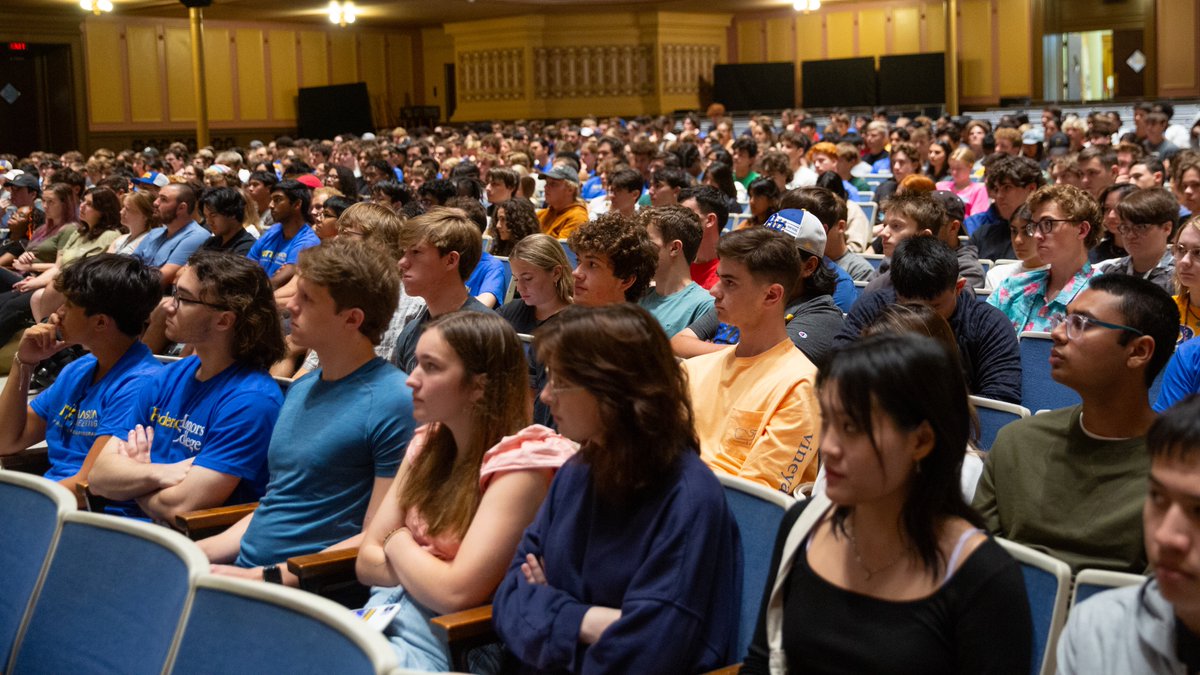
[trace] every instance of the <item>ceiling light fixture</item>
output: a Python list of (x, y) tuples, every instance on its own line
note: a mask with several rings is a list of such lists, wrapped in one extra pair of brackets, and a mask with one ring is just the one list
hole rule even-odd
[(807, 12), (820, 10), (821, 4), (820, 0), (794, 0), (793, 5), (794, 11), (800, 11)]
[(103, 12), (111, 12), (113, 8), (112, 0), (80, 0), (79, 6), (85, 11), (89, 11), (98, 16)]
[(357, 11), (353, 2), (348, 1), (344, 2), (339, 2), (336, 0), (332, 0), (329, 5), (328, 11), (330, 21), (341, 27), (354, 23), (357, 17)]

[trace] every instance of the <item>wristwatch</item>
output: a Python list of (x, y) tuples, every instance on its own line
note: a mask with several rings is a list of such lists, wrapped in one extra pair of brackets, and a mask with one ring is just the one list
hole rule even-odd
[(270, 565), (264, 567), (262, 572), (263, 580), (269, 583), (282, 584), (282, 574), (278, 565)]

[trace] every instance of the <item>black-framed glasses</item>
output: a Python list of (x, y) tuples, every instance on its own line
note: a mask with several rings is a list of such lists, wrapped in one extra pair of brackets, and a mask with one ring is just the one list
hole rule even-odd
[(1200, 248), (1194, 247), (1189, 247), (1178, 243), (1170, 247), (1171, 252), (1176, 261), (1180, 261), (1190, 255), (1192, 262), (1200, 262)]
[(1063, 219), (1043, 218), (1043, 220), (1027, 222), (1024, 229), (1026, 235), (1031, 237), (1040, 232), (1043, 235), (1049, 235), (1059, 223), (1073, 223), (1078, 221), (1067, 219)]
[(1132, 234), (1139, 236), (1143, 235), (1155, 225), (1151, 223), (1135, 223), (1123, 222), (1118, 225), (1117, 229), (1119, 233), (1126, 236)]
[(1094, 326), (1115, 330), (1121, 330), (1130, 332), (1140, 336), (1146, 335), (1140, 330), (1129, 326), (1102, 321), (1082, 314), (1068, 314), (1052, 316), (1050, 323), (1051, 330), (1055, 330), (1060, 325), (1065, 324), (1067, 338), (1072, 340), (1077, 339), (1087, 330)]
[(201, 305), (219, 311), (230, 311), (230, 308), (226, 306), (207, 302), (197, 299), (181, 296), (177, 288), (171, 294), (173, 302), (173, 308), (178, 309), (181, 304)]

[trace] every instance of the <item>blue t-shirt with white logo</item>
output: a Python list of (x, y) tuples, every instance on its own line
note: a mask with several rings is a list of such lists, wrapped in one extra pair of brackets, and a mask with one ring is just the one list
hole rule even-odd
[(297, 234), (290, 239), (285, 239), (282, 224), (275, 224), (254, 243), (247, 257), (261, 265), (269, 276), (273, 276), (280, 267), (295, 263), (300, 251), (319, 244), (320, 240), (312, 229), (306, 225), (301, 227)]
[[(154, 429), (150, 455), (153, 463), (175, 463), (194, 457), (193, 465), (242, 479), (226, 503), (233, 504), (256, 501), (264, 493), (268, 479), (267, 451), (283, 398), (278, 384), (265, 372), (236, 363), (202, 383), (194, 377), (201, 364), (198, 356), (191, 356), (163, 367), (141, 390), (136, 405), (129, 410), (121, 425), (120, 437), (139, 424)], [(145, 517), (135, 503), (126, 503), (114, 508), (125, 516)]]
[(142, 384), (162, 367), (147, 347), (139, 341), (134, 343), (100, 381), (93, 383), (97, 361), (94, 355), (89, 354), (67, 365), (61, 372), (53, 384), (30, 403), (31, 408), (46, 424), (46, 438), (50, 468), (45, 477), (56, 482), (76, 475), (97, 438), (110, 435), (125, 438), (129, 429), (121, 426), (122, 421), (135, 404)]

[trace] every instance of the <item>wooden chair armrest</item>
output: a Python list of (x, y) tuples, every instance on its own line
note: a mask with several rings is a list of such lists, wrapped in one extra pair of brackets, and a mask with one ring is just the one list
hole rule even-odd
[(308, 555), (294, 557), (287, 560), (287, 567), (289, 571), (300, 579), (301, 588), (305, 588), (306, 581), (310, 582), (320, 579), (356, 578), (355, 568), (358, 551), (356, 547), (331, 550)]
[(742, 664), (739, 663), (724, 667), (713, 671), (709, 671), (706, 675), (736, 675), (739, 673)]
[(486, 605), (454, 613), (435, 617), (430, 620), (435, 633), (439, 633), (449, 642), (453, 642), (485, 635), (489, 635), (493, 632), (492, 621), (492, 605)]
[(88, 511), (95, 513), (105, 513), (105, 508), (111, 502), (106, 498), (91, 492), (89, 486), (89, 482), (85, 480), (79, 480), (76, 484), (76, 495), (82, 507)]
[(177, 515), (175, 521), (175, 528), (192, 539), (196, 540), (220, 533), (254, 511), (259, 503), (253, 503), (225, 506), (195, 511)]
[(362, 607), (369, 597), (369, 589), (359, 583), (356, 573), (357, 548), (345, 548), (290, 558), (287, 562), (288, 570), (299, 578), (299, 587), (303, 590), (325, 597), (352, 609)]
[(0, 458), (0, 468), (31, 474), (44, 474), (50, 467), (47, 448), (43, 446), (27, 449), (20, 452)]

